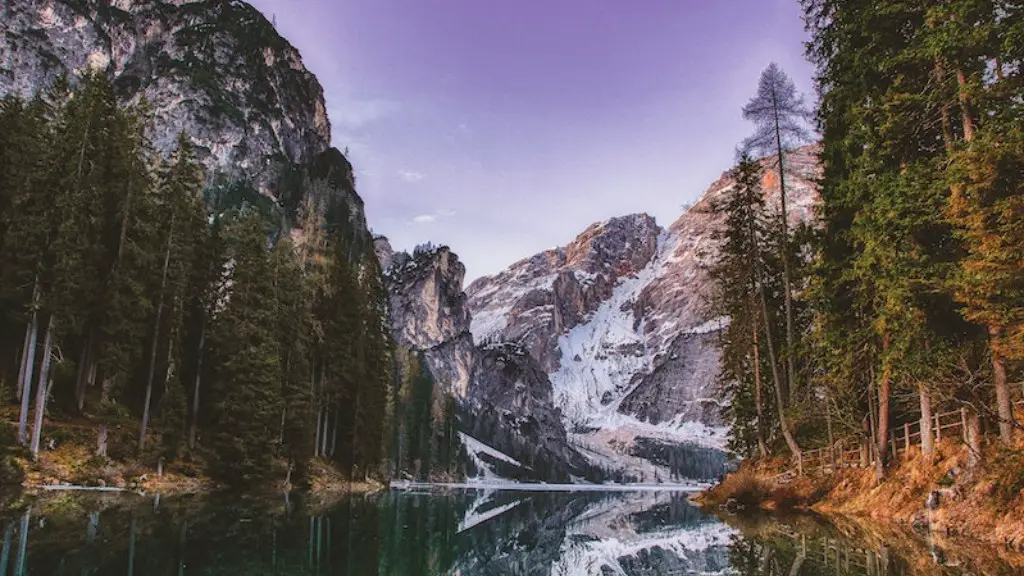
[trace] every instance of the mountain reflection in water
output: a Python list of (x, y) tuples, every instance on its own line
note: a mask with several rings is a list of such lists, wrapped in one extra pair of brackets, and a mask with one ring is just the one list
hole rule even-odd
[(0, 574), (130, 575), (241, 574), (428, 576), (443, 575), (663, 576), (680, 574), (790, 575), (1017, 574), (1015, 567), (989, 554), (950, 554), (934, 543), (898, 534), (867, 534), (855, 527), (827, 525), (806, 517), (783, 519), (729, 517), (728, 523), (699, 511), (682, 492), (541, 492), (445, 490), (352, 496), (331, 504), (296, 498), (143, 498), (138, 496), (62, 493), (5, 506)]

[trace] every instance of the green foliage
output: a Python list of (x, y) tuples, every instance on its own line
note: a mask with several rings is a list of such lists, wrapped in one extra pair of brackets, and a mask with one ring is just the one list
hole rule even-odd
[[(919, 419), (922, 403), (929, 400), (934, 408), (964, 405), (992, 423), (1011, 414), (1008, 385), (1024, 354), (1024, 211), (1020, 193), (1024, 180), (1024, 150), (1020, 116), (1024, 92), (1023, 52), (1007, 40), (1020, 37), (1020, 3), (967, 0), (888, 2), (877, 0), (802, 0), (809, 32), (808, 56), (815, 65), (820, 99), (816, 126), (821, 135), (818, 228), (795, 233), (793, 239), (810, 247), (810, 269), (792, 271), (796, 323), (805, 339), (781, 351), (782, 360), (798, 359), (794, 381), (808, 383), (781, 414), (794, 420), (794, 431), (802, 445), (821, 445), (831, 438), (871, 436), (880, 430), (884, 463), (886, 425)], [(740, 200), (746, 189), (742, 162), (736, 188), (728, 191), (720, 208), (726, 215), (722, 255), (711, 271), (719, 287), (715, 311), (733, 319), (722, 339), (723, 378), (731, 401), (726, 413), (733, 423), (733, 447), (752, 455), (759, 432), (754, 390), (756, 367), (764, 380), (767, 366), (751, 361), (755, 353), (750, 277), (760, 269), (767, 292), (764, 319), (776, 319), (766, 334), (780, 341), (777, 258), (799, 264), (803, 249), (786, 251), (786, 235), (773, 239), (768, 226), (753, 231), (747, 212), (760, 209), (756, 195)], [(769, 154), (777, 129), (799, 137), (799, 128), (771, 115), (767, 86), (786, 84), (763, 79), (760, 91), (743, 113), (758, 122), (758, 131), (746, 145)], [(800, 106), (790, 86), (782, 90), (785, 111), (799, 117)], [(760, 250), (754, 250), (750, 238), (760, 240)]]
[[(107, 77), (88, 74), (71, 89), (63, 80), (30, 103), (9, 97), (0, 103), (0, 342), (2, 381), (17, 383), (33, 317), (43, 329), (53, 317), (55, 326), (51, 420), (79, 411), (106, 425), (111, 458), (135, 457), (152, 466), (160, 456), (170, 462), (193, 447), (209, 455), (215, 475), (235, 485), (284, 479), (287, 468), (298, 485), (308, 481), (307, 461), (318, 454), (351, 474), (381, 474), (393, 416), (392, 348), (386, 320), (387, 300), (364, 221), (353, 217), (356, 197), (349, 163), (336, 151), (294, 171), (303, 175), (289, 197), (303, 206), (303, 229), (282, 235), (289, 225), (276, 202), (243, 183), (217, 178), (207, 187), (192, 142), (183, 134), (169, 159), (156, 154), (148, 140), (151, 127), (145, 103), (131, 109), (119, 105)], [(33, 367), (37, 376), (41, 362), (41, 328)], [(143, 429), (136, 449), (132, 421), (140, 419)]]

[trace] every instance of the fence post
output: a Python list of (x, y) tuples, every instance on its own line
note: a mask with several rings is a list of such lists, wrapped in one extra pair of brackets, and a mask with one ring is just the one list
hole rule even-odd
[(967, 432), (967, 413), (966, 408), (962, 407), (960, 411), (961, 416), (962, 436), (964, 443), (967, 443), (968, 439)]
[(905, 423), (904, 426), (905, 442), (904, 442), (906, 454), (909, 458), (910, 440), (910, 430), (909, 423)]
[(890, 445), (891, 451), (893, 458), (896, 458), (898, 455), (896, 440), (895, 433), (895, 429), (890, 429)]

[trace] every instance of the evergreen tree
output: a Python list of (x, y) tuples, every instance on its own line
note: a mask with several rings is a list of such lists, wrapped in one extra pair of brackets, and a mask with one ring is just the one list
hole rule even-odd
[(794, 334), (794, 315), (792, 299), (792, 275), (789, 248), (789, 241), (785, 157), (788, 147), (808, 140), (809, 136), (804, 124), (809, 114), (792, 81), (776, 64), (772, 63), (761, 75), (757, 93), (743, 109), (744, 118), (755, 123), (755, 133), (744, 142), (744, 150), (775, 156), (780, 196), (781, 258), (783, 269), (786, 329), (786, 346), (785, 350), (786, 378), (783, 396), (788, 402), (796, 385), (795, 356), (797, 352)]
[(217, 314), (211, 335), (215, 348), (217, 388), (216, 412), (211, 447), (217, 455), (220, 475), (229, 482), (248, 482), (272, 476), (282, 409), (281, 386), (281, 346), (275, 335), (277, 311), (273, 305), (275, 294), (274, 281), (267, 248), (268, 232), (262, 218), (254, 214), (241, 214), (227, 232), (230, 257), (224, 308)]

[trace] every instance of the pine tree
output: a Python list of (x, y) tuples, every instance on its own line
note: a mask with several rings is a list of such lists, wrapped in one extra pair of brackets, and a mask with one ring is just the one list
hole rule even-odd
[(218, 456), (220, 476), (231, 482), (252, 482), (272, 475), (282, 408), (280, 343), (275, 336), (277, 312), (274, 306), (275, 287), (267, 249), (268, 231), (262, 219), (254, 214), (242, 214), (231, 225), (227, 233), (230, 259), (224, 308), (217, 315), (212, 331), (216, 362), (215, 370), (218, 384), (215, 421), (210, 445)]
[[(185, 294), (204, 220), (200, 202), (203, 179), (191, 142), (182, 133), (178, 140), (178, 147), (161, 175), (156, 213), (163, 224), (160, 235), (162, 240), (162, 262), (156, 296), (156, 310), (154, 315), (147, 360), (146, 384), (137, 450), (144, 451), (148, 424), (154, 401), (153, 397), (158, 365), (166, 366), (171, 360), (171, 352), (180, 333)], [(166, 350), (162, 357), (158, 356), (162, 350)]]
[(792, 298), (792, 275), (789, 248), (789, 241), (785, 157), (788, 147), (809, 140), (809, 135), (804, 125), (810, 115), (792, 81), (776, 64), (772, 63), (762, 74), (757, 93), (743, 109), (744, 118), (756, 124), (755, 133), (744, 142), (744, 150), (775, 156), (780, 194), (781, 259), (783, 266), (786, 330), (786, 386), (783, 395), (788, 401), (796, 388), (795, 356), (797, 352), (794, 336), (794, 316)]
[(760, 165), (744, 155), (734, 173), (736, 185), (727, 191), (720, 205), (713, 207), (725, 215), (725, 227), (716, 237), (721, 243), (718, 258), (709, 272), (716, 285), (716, 315), (727, 316), (730, 321), (723, 334), (720, 345), (722, 357), (720, 378), (731, 397), (727, 410), (733, 425), (732, 440), (739, 452), (751, 455), (757, 452), (762, 458), (767, 456), (767, 422), (763, 397), (761, 336), (762, 318), (758, 268), (764, 267), (759, 238), (764, 232), (764, 199), (759, 183), (761, 171)]

